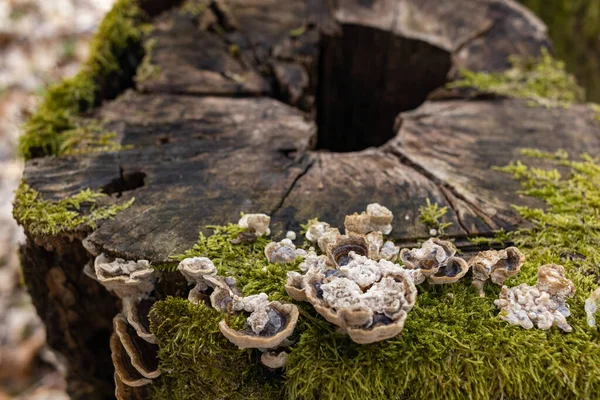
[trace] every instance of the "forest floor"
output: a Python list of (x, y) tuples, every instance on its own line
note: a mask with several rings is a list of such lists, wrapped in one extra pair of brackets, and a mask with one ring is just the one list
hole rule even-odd
[(24, 235), (12, 218), (12, 204), (13, 193), (21, 179), (23, 164), (17, 157), (16, 147), (21, 125), (35, 109), (41, 94), (46, 86), (76, 73), (80, 64), (87, 55), (87, 45), (103, 16), (110, 8), (115, 0), (2, 0), (0, 4), (0, 399), (55, 400), (69, 399), (65, 393), (64, 368), (56, 355), (46, 347), (44, 328), (22, 283), (17, 252), (18, 246), (24, 239)]

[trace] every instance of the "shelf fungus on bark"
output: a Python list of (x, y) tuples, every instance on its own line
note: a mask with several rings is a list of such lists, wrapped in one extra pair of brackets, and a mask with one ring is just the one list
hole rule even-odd
[(538, 268), (538, 282), (534, 287), (523, 284), (510, 288), (503, 286), (498, 300), (493, 301), (500, 310), (500, 318), (512, 324), (519, 325), (526, 329), (531, 329), (535, 325), (540, 329), (545, 330), (549, 329), (554, 325), (566, 332), (571, 332), (572, 328), (565, 319), (570, 316), (570, 311), (566, 302), (566, 297), (573, 297), (576, 291), (575, 284), (564, 276), (564, 266), (549, 264)]
[(307, 256), (306, 250), (302, 249), (298, 249), (291, 240), (286, 238), (278, 242), (271, 242), (267, 244), (264, 251), (265, 255), (270, 263), (281, 264), (293, 262), (299, 257)]
[(115, 389), (115, 396), (116, 400), (146, 400), (149, 396), (147, 389), (147, 386), (132, 387), (127, 385), (123, 383), (123, 382), (115, 371), (114, 375)]
[[(288, 283), (285, 288), (291, 296), (301, 297), (297, 293), (302, 292), (318, 313), (349, 335), (355, 343), (366, 344), (388, 339), (397, 335), (402, 331), (407, 315), (416, 302), (417, 290), (409, 273), (397, 264), (384, 260), (375, 261), (350, 251), (350, 261), (339, 269), (328, 269), (316, 268), (308, 270), (301, 282), (299, 277), (294, 274), (288, 274)], [(289, 293), (294, 293), (294, 289), (299, 290), (293, 295)]]
[(94, 261), (94, 269), (93, 273), (88, 270), (87, 274), (92, 276), (110, 291), (114, 292), (120, 298), (131, 297), (144, 297), (154, 289), (154, 284), (156, 277), (156, 271), (150, 267), (149, 262), (145, 260), (132, 261), (128, 261), (118, 258), (111, 262), (104, 254), (100, 254)]
[(444, 241), (436, 238), (430, 238), (422, 244), (420, 248), (410, 249), (401, 249), (399, 258), (404, 264), (406, 268), (414, 270), (420, 270), (422, 274), (426, 277), (432, 276), (438, 272), (440, 268), (447, 264), (449, 259), (455, 255), (456, 249), (452, 243), (448, 241)]
[(352, 215), (347, 215), (344, 222), (346, 233), (353, 232), (353, 233), (364, 234), (375, 231), (381, 232), (386, 235), (392, 231), (393, 214), (389, 209), (376, 203), (368, 204), (365, 212), (360, 213), (362, 214), (355, 213)]
[(292, 334), (298, 319), (299, 313), (298, 308), (292, 304), (285, 304), (275, 301), (269, 301), (266, 294), (263, 293), (246, 297), (234, 296), (231, 305), (231, 311), (243, 312), (241, 311), (249, 312), (250, 314), (243, 329), (238, 331), (229, 327), (226, 320), (220, 321), (219, 326), (220, 330), (226, 338), (241, 349), (249, 348), (268, 349), (279, 347)]
[(587, 322), (590, 327), (595, 327), (596, 325), (595, 313), (597, 312), (600, 306), (600, 286), (594, 291), (593, 291), (591, 295), (586, 299), (584, 309), (586, 313)]
[(433, 284), (445, 284), (454, 283), (461, 279), (469, 270), (469, 266), (467, 262), (463, 259), (458, 257), (453, 256), (448, 258), (447, 262), (435, 273), (427, 277), (428, 283)]
[[(148, 384), (160, 375), (157, 356), (158, 346), (150, 343), (139, 337), (135, 330), (121, 313), (113, 318), (113, 331), (110, 340), (111, 355), (117, 377), (123, 385), (131, 387), (140, 387)], [(124, 392), (124, 388), (117, 385), (117, 389), (116, 394)]]
[(508, 278), (519, 273), (521, 267), (525, 260), (525, 256), (515, 247), (509, 247), (502, 250), (488, 250), (479, 253), (468, 262), (473, 271), (473, 280), (472, 285), (478, 290), (481, 297), (485, 296), (483, 289), (484, 284), (489, 278), (494, 283), (502, 286)]
[(123, 313), (129, 323), (135, 330), (138, 336), (151, 343), (156, 343), (156, 336), (150, 332), (150, 322), (148, 317), (150, 310), (156, 301), (156, 298), (151, 296), (147, 296), (145, 297), (127, 297), (122, 299)]

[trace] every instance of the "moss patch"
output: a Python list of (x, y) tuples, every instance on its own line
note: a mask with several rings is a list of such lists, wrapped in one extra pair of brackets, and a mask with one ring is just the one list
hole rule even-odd
[[(522, 215), (533, 222), (533, 228), (510, 233), (500, 232), (495, 240), (514, 243), (528, 256), (520, 274), (506, 282), (510, 287), (521, 283), (535, 284), (538, 267), (546, 263), (561, 263), (578, 288), (575, 298), (567, 300), (573, 313), (568, 320), (575, 330), (567, 335), (556, 328), (545, 331), (524, 329), (502, 321), (493, 302), (498, 296), (500, 287), (490, 284), (485, 286), (487, 298), (480, 298), (467, 279), (456, 284), (435, 286), (421, 285), (416, 306), (409, 315), (402, 335), (386, 341), (368, 345), (357, 345), (338, 332), (306, 303), (298, 303), (301, 313), (282, 384), (288, 399), (420, 399), (424, 398), (449, 399), (495, 399), (502, 396), (513, 399), (555, 399), (572, 398), (593, 399), (600, 391), (600, 332), (587, 326), (583, 306), (585, 299), (597, 287), (600, 272), (600, 163), (586, 155), (581, 161), (570, 161), (564, 151), (550, 154), (524, 149), (523, 156), (542, 158), (548, 163), (569, 171), (566, 176), (555, 169), (531, 168), (520, 162), (501, 168), (523, 184), (523, 195), (541, 197), (547, 204), (546, 210), (517, 208)], [(269, 266), (263, 254), (264, 246), (268, 240), (263, 237), (253, 244), (233, 245), (229, 243), (241, 230), (237, 225), (214, 227), (214, 235), (207, 237), (201, 234), (198, 244), (183, 256), (209, 256), (222, 273), (236, 276), (247, 294), (265, 291), (273, 297), (289, 301), (282, 288), (287, 271), (297, 268), (294, 264), (283, 266)], [(161, 339), (162, 368), (170, 369), (170, 378), (155, 385), (159, 393), (173, 392), (183, 384), (195, 384), (187, 378), (188, 367), (174, 365), (174, 358), (198, 356), (197, 345), (181, 343), (183, 335), (178, 324), (163, 324)], [(176, 309), (167, 302), (159, 303), (162, 311), (186, 318), (180, 323), (186, 327), (198, 326), (191, 336), (205, 335), (208, 324), (199, 322), (191, 310), (195, 307), (180, 299)], [(438, 222), (443, 215), (440, 208), (430, 203), (423, 210), (423, 214)], [(236, 381), (244, 380), (245, 367), (260, 369), (258, 365), (242, 363)], [(234, 351), (231, 356), (253, 358), (246, 352)], [(205, 343), (223, 339), (216, 332), (214, 337)], [(225, 317), (214, 315), (215, 322)], [(205, 364), (196, 360), (195, 366)]]
[(66, 144), (72, 137), (73, 130), (78, 128), (75, 117), (86, 111), (106, 97), (115, 95), (124, 88), (122, 83), (132, 79), (124, 71), (131, 70), (130, 63), (137, 65), (141, 56), (131, 50), (139, 46), (145, 26), (143, 22), (145, 18), (136, 0), (118, 0), (99, 26), (98, 32), (91, 43), (90, 55), (77, 75), (53, 86), (47, 90), (37, 111), (24, 126), (24, 131), (19, 142), (19, 153), (26, 159), (41, 156), (62, 154), (69, 148)]
[(246, 296), (263, 292), (269, 295), (271, 300), (290, 299), (285, 292), (284, 287), (288, 271), (299, 271), (298, 266), (301, 261), (300, 259), (293, 263), (285, 264), (271, 264), (265, 259), (264, 248), (271, 240), (265, 237), (260, 237), (253, 243), (232, 244), (231, 240), (237, 239), (239, 233), (243, 232), (246, 228), (241, 228), (236, 224), (229, 224), (225, 226), (209, 226), (208, 228), (213, 230), (213, 234), (207, 237), (201, 232), (198, 241), (193, 248), (178, 256), (173, 257), (176, 261), (189, 257), (201, 256), (210, 258), (214, 263), (220, 275), (232, 276), (236, 278), (238, 285)]
[(443, 222), (444, 217), (448, 211), (448, 207), (441, 207), (436, 203), (431, 203), (429, 197), (426, 201), (426, 205), (419, 208), (420, 219), (428, 228), (436, 230), (438, 234), (442, 235), (444, 234), (444, 230), (453, 224), (450, 222)]
[(152, 331), (157, 337), (160, 348), (159, 355), (161, 369), (166, 372), (153, 386), (153, 398), (158, 400), (175, 399), (179, 400), (186, 399), (236, 399), (243, 400), (248, 399), (265, 400), (281, 398), (282, 384), (275, 378), (269, 379), (258, 363), (257, 354), (249, 350), (240, 350), (223, 336), (218, 328), (218, 323), (224, 316), (210, 307), (203, 304), (195, 305), (183, 299), (170, 297), (154, 306), (150, 315)]
[(480, 91), (504, 96), (528, 99), (534, 104), (552, 107), (557, 106), (567, 107), (573, 103), (584, 101), (584, 91), (577, 83), (574, 77), (566, 72), (564, 63), (553, 58), (546, 49), (542, 49), (542, 57), (538, 60), (526, 57), (511, 57), (512, 68), (501, 73), (484, 73), (462, 70), (462, 79), (448, 83), (449, 88), (475, 88)]
[(157, 78), (161, 74), (161, 67), (152, 63), (152, 52), (157, 44), (157, 39), (151, 38), (147, 40), (143, 44), (145, 54), (137, 70), (135, 78), (136, 82), (139, 84), (151, 79)]
[(72, 233), (86, 227), (94, 230), (99, 221), (113, 218), (121, 211), (131, 206), (135, 200), (134, 198), (121, 204), (115, 205), (98, 206), (97, 201), (107, 196), (103, 193), (86, 189), (72, 196), (55, 202), (44, 200), (41, 194), (28, 186), (25, 182), (22, 182), (16, 192), (14, 201), (13, 216), (31, 236), (53, 236)]

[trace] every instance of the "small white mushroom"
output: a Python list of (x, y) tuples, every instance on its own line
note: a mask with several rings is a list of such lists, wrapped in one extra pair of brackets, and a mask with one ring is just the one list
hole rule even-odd
[(269, 226), (270, 222), (270, 216), (263, 214), (244, 214), (238, 222), (238, 226), (242, 228), (247, 228), (249, 232), (255, 233), (258, 237), (265, 235), (270, 235), (270, 230)]
[(587, 318), (587, 322), (590, 327), (596, 327), (596, 320), (594, 315), (598, 310), (600, 306), (600, 287), (599, 287), (586, 299), (584, 308), (586, 313)]
[(293, 241), (294, 240), (296, 240), (296, 233), (293, 231), (288, 231), (286, 234), (286, 238)]

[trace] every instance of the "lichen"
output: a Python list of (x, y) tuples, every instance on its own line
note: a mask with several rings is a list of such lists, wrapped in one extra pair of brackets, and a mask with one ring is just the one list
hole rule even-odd
[(19, 153), (26, 159), (40, 156), (61, 154), (66, 148), (65, 143), (71, 136), (72, 130), (77, 128), (76, 117), (101, 101), (101, 91), (105, 92), (107, 88), (115, 89), (115, 81), (128, 79), (123, 74), (123, 62), (131, 62), (131, 57), (137, 57), (136, 52), (130, 49), (139, 45), (145, 28), (144, 15), (136, 0), (118, 0), (102, 22), (90, 46), (90, 56), (76, 75), (48, 88), (37, 111), (24, 125), (24, 131), (19, 141)]
[(87, 188), (72, 196), (56, 201), (45, 200), (41, 194), (28, 186), (25, 182), (22, 182), (16, 192), (13, 207), (13, 215), (19, 224), (23, 226), (27, 233), (35, 237), (42, 236), (52, 236), (73, 233), (80, 229), (85, 228), (95, 229), (99, 221), (113, 218), (120, 212), (131, 206), (135, 200), (134, 198), (120, 204), (106, 205), (98, 205), (97, 202), (108, 195)]
[(550, 107), (560, 106), (567, 107), (574, 103), (584, 101), (584, 91), (577, 83), (574, 77), (566, 72), (564, 62), (554, 59), (546, 49), (542, 49), (542, 53), (539, 60), (529, 57), (511, 57), (512, 68), (500, 73), (474, 72), (467, 70), (461, 71), (462, 79), (448, 83), (448, 88), (474, 88), (485, 93), (491, 93), (509, 97), (528, 99), (534, 104)]

